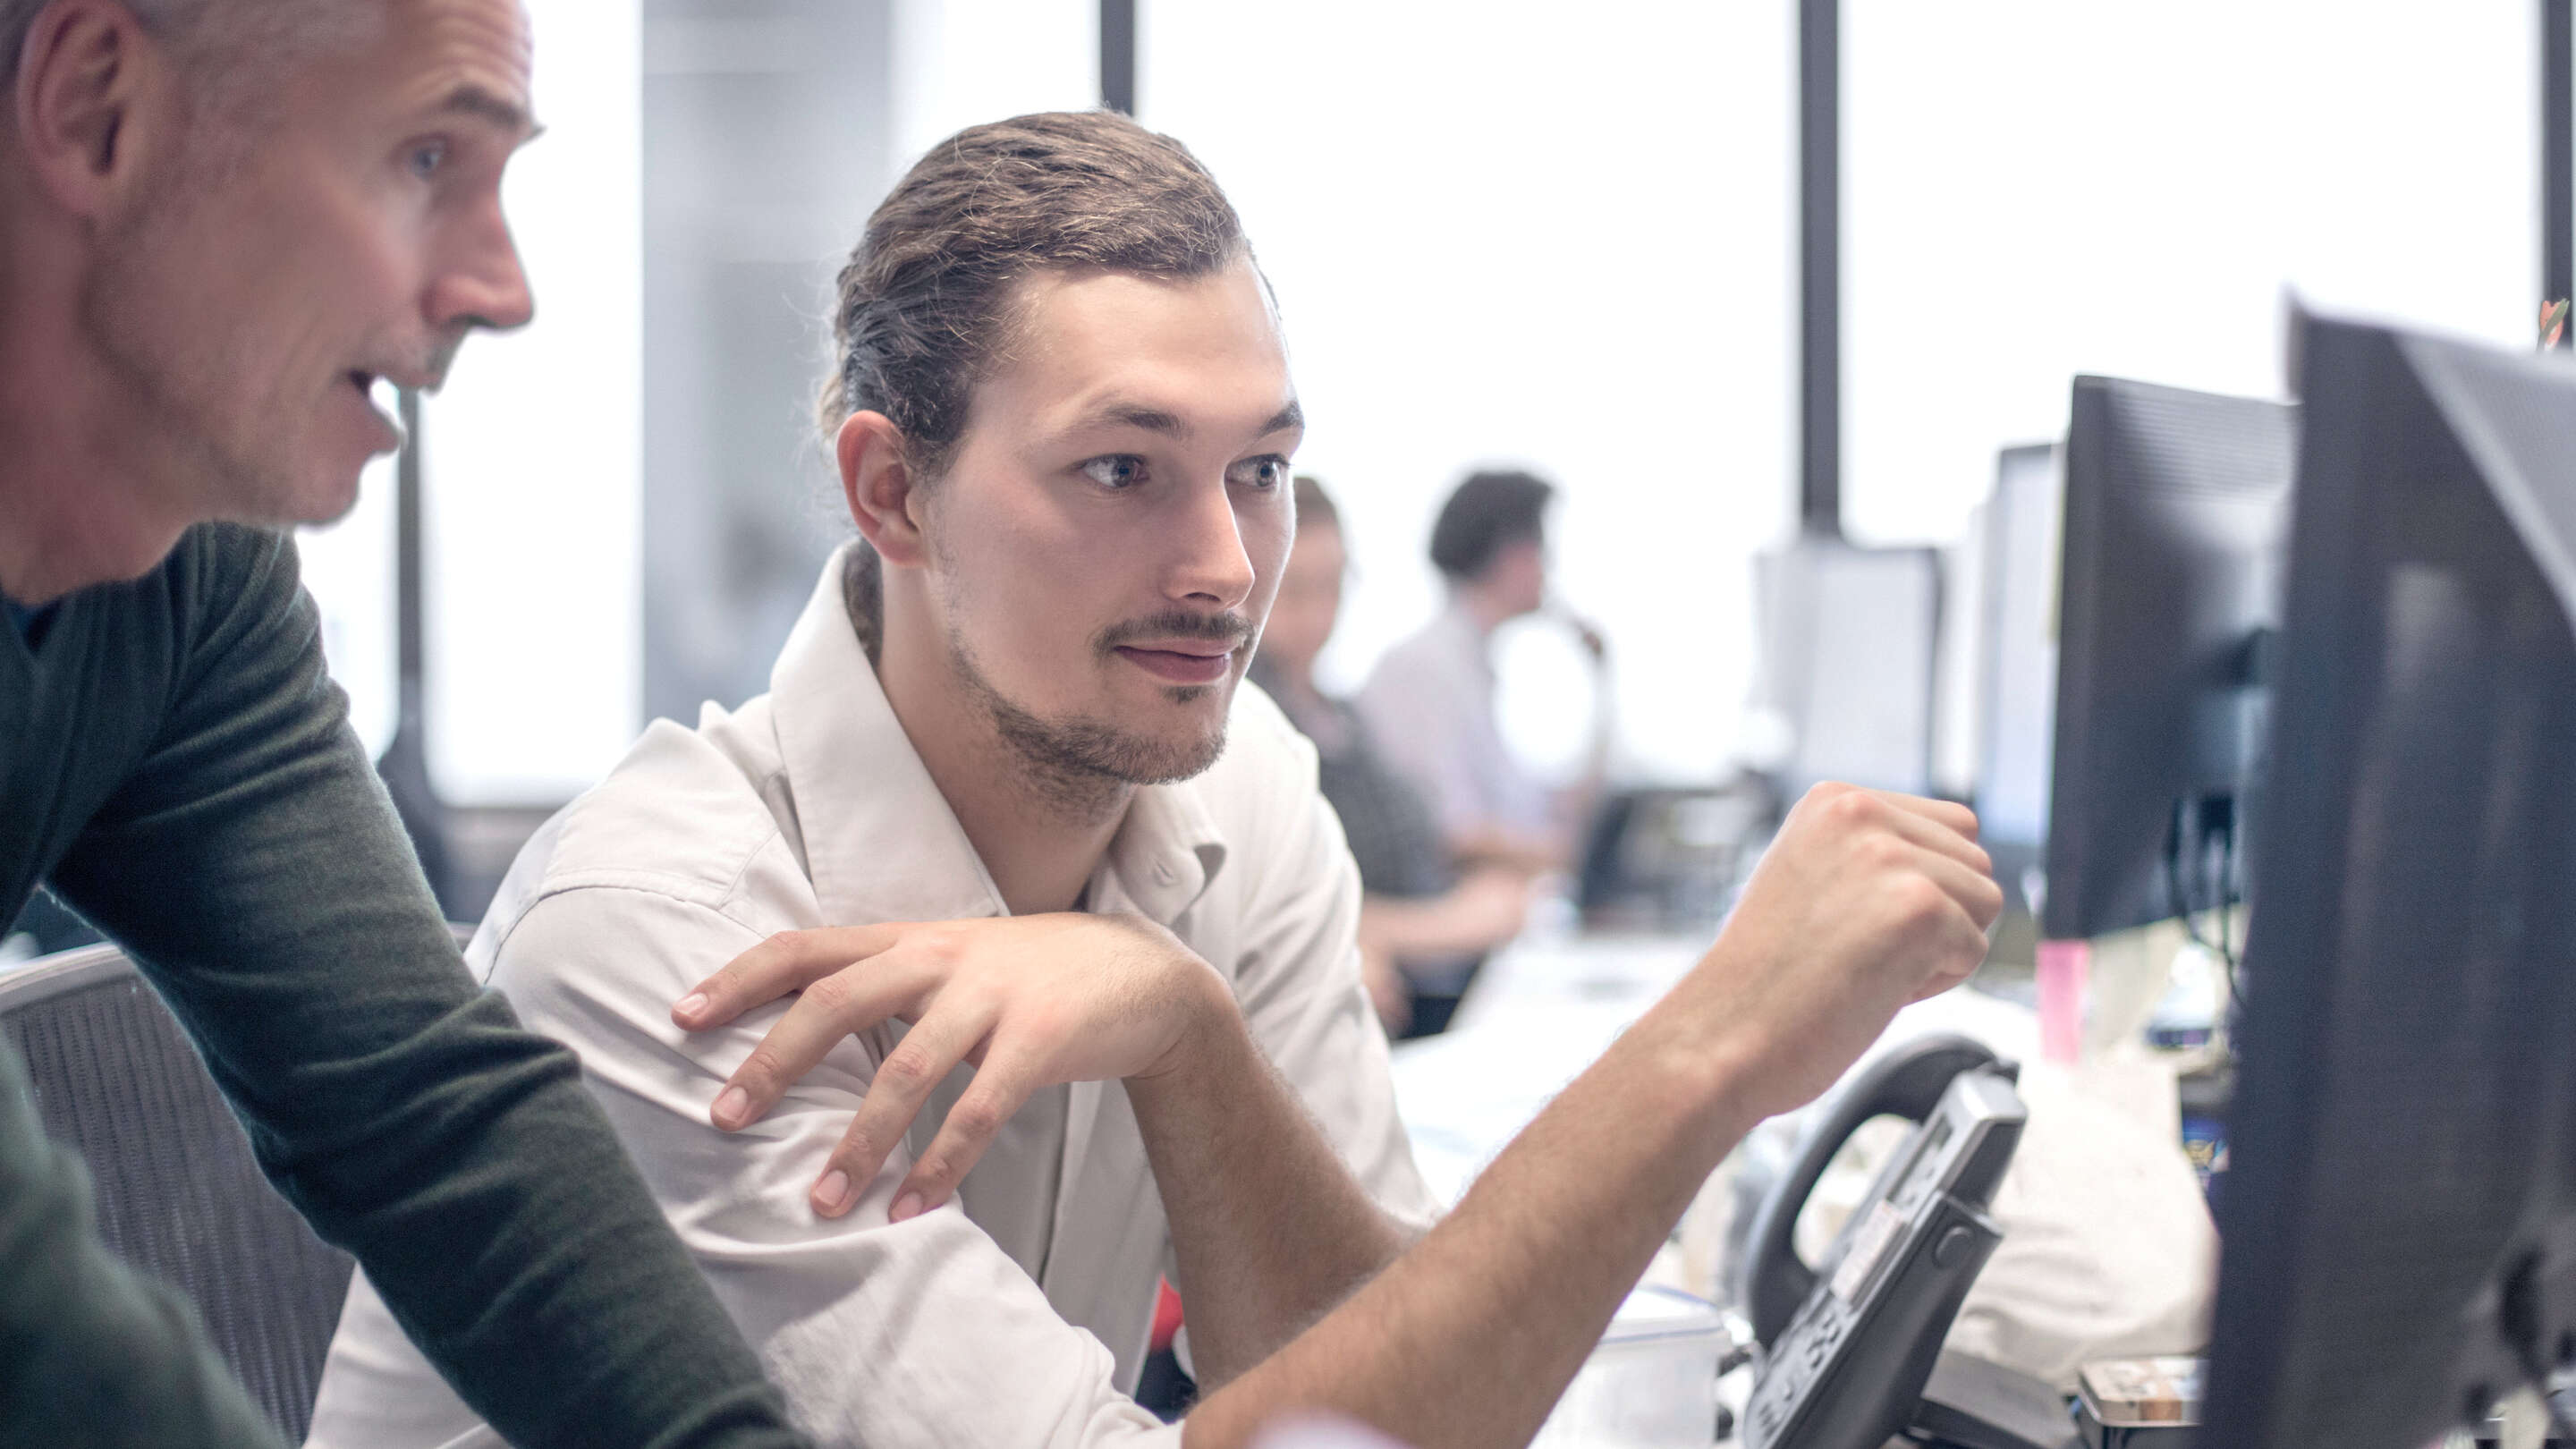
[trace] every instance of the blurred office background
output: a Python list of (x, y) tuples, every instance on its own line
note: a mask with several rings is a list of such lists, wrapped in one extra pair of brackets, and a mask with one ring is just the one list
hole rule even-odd
[[(1800, 533), (1799, 4), (1498, 0), (1134, 0), (1136, 114), (1192, 145), (1234, 197), (1280, 299), (1311, 430), (1299, 466), (1328, 480), (1344, 510), (1356, 575), (1322, 682), (1346, 688), (1438, 604), (1422, 546), (1439, 500), (1473, 465), (1523, 464), (1562, 484), (1552, 530), (1558, 591), (1613, 641), (1620, 781), (1693, 786), (1795, 757), (1800, 725), (1759, 662), (1755, 559)], [(1101, 97), (1101, 0), (532, 0), (544, 137), (514, 164), (508, 199), (540, 309), (525, 332), (476, 342), (420, 418), (422, 766), (457, 840), (458, 914), (472, 914), (524, 828), (608, 771), (646, 719), (751, 696), (846, 520), (810, 425), (830, 279), (881, 192), (922, 149), (959, 126), (1029, 110), (1089, 106)], [(2059, 0), (1844, 0), (1841, 11), (1839, 528), (1858, 545), (1930, 547), (1955, 620), (2001, 449), (2063, 434), (2070, 376), (2093, 371), (2263, 397), (2282, 392), (2282, 320), (2292, 297), (2527, 344), (2539, 300), (2539, 22), (2527, 0), (2424, 6), (2295, 0), (2181, 0), (2153, 7)], [(393, 469), (384, 465), (350, 519), (305, 538), (307, 568), (362, 735), (381, 750), (400, 724)], [(1531, 756), (1573, 768), (1592, 701), (1573, 641), (1532, 623), (1503, 642), (1504, 727)], [(1968, 792), (1977, 731), (1930, 705), (1913, 751), (1926, 785)]]

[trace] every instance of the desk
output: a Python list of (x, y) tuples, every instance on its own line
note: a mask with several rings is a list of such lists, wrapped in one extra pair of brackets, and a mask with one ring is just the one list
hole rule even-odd
[(1492, 957), (1469, 990), (1448, 1033), (1395, 1046), (1393, 1064), (1397, 1106), (1426, 1179), (1443, 1203), (1455, 1203), (1480, 1168), (1696, 962), (1708, 943), (1701, 935), (1573, 936), (1517, 942)]
[[(1427, 1181), (1444, 1202), (1455, 1203), (1477, 1171), (1700, 959), (1711, 937), (1697, 934), (1569, 935), (1518, 942), (1493, 956), (1470, 989), (1448, 1034), (1399, 1044), (1392, 1055), (1397, 1106)], [(1957, 1032), (1984, 1042), (2006, 1058), (2030, 1064), (2039, 1052), (2035, 1019), (2027, 1008), (1970, 987), (1903, 1008), (1862, 1063), (1892, 1044), (1934, 1032)], [(1762, 1130), (1786, 1142), (1803, 1123), (1803, 1113), (1775, 1120)]]

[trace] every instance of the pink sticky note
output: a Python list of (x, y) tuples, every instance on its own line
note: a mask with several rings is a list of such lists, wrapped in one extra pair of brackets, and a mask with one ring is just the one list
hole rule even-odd
[(2089, 971), (2089, 942), (2079, 940), (2041, 940), (2037, 947), (2036, 967), (2040, 1037), (2043, 1057), (2049, 1061), (2070, 1064), (2078, 1059), (2083, 1035), (2085, 997)]

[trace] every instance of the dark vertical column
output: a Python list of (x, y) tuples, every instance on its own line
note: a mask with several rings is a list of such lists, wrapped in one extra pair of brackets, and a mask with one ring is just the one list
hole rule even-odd
[(1099, 61), (1101, 106), (1131, 116), (1136, 110), (1136, 0), (1099, 0)]
[(452, 888), (447, 845), (445, 809), (433, 790), (426, 767), (423, 527), (420, 408), (418, 394), (408, 389), (399, 392), (399, 412), (405, 435), (396, 463), (396, 578), (398, 674), (397, 728), (377, 766), (434, 893), (447, 910)]
[(1800, 0), (1799, 49), (1801, 432), (1800, 518), (1804, 532), (1838, 538), (1841, 531), (1840, 183), (1839, 100), (1839, 0)]
[[(2571, 104), (2571, 68), (2576, 68), (2576, 24), (2571, 24), (2571, 0), (2542, 0), (2542, 288), (2544, 302), (2576, 296), (2576, 115)], [(2576, 338), (2563, 333), (2558, 347), (2567, 349)]]

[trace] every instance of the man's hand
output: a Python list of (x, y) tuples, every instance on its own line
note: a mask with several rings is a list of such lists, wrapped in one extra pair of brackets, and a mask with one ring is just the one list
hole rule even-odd
[(844, 1038), (894, 1018), (912, 1023), (904, 1039), (880, 1064), (860, 1108), (810, 1194), (817, 1213), (830, 1218), (846, 1212), (903, 1137), (931, 1091), (962, 1061), (976, 1065), (976, 1076), (899, 1188), (889, 1216), (899, 1222), (944, 1201), (1010, 1117), (1039, 1089), (1068, 1082), (1150, 1077), (1172, 1070), (1208, 1014), (1236, 1009), (1218, 973), (1160, 926), (1136, 916), (1052, 914), (928, 923), (829, 928), (781, 933), (738, 957), (673, 1006), (673, 1021), (689, 1030), (708, 1030), (789, 993), (803, 993), (719, 1092), (710, 1119), (729, 1132), (755, 1121)]
[(1758, 1086), (1755, 1105), (1764, 1116), (1793, 1109), (1821, 1094), (1881, 1031), (1897, 1008), (1956, 986), (1984, 960), (1987, 931), (2005, 904), (1986, 853), (1976, 843), (1975, 814), (1961, 805), (1828, 783), (1811, 790), (1794, 808), (1752, 877), (1721, 938), (1674, 996), (1692, 1002), (1691, 1014), (1753, 1060), (1743, 1079)]

